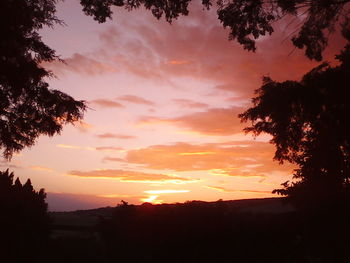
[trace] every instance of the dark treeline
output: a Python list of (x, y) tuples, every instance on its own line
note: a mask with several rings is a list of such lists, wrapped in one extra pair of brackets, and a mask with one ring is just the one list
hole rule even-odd
[(229, 202), (218, 201), (214, 203), (195, 202), (173, 205), (152, 205), (146, 204), (139, 206), (122, 205), (117, 207), (112, 218), (104, 221), (100, 225), (100, 233), (105, 244), (110, 262), (174, 262), (349, 262), (348, 248), (350, 244), (349, 235), (349, 214), (338, 210), (334, 211), (317, 211), (307, 215), (294, 212), (282, 213), (254, 212), (240, 212), (236, 209), (232, 209)]
[(7, 172), (0, 172), (0, 198), (1, 262), (88, 262), (92, 263), (133, 262), (349, 262), (350, 258), (348, 251), (350, 244), (350, 224), (349, 200), (343, 200), (332, 207), (328, 206), (318, 206), (317, 209), (297, 210), (285, 203), (286, 199), (282, 198), (211, 202), (191, 201), (183, 203), (154, 205), (147, 203), (140, 205), (130, 205), (124, 201), (119, 206), (92, 210), (56, 213), (48, 213), (44, 190), (35, 191), (29, 179), (24, 185), (18, 179), (14, 181), (14, 174)]
[[(90, 231), (95, 235), (75, 237), (62, 236), (52, 241), (55, 262), (60, 262), (67, 259), (78, 260), (78, 262), (349, 262), (350, 258), (348, 253), (350, 228), (349, 224), (350, 214), (345, 210), (336, 209), (318, 210), (307, 213), (299, 212), (279, 206), (283, 199), (276, 198), (255, 201), (261, 203), (254, 206), (254, 200), (241, 201), (240, 205), (236, 205), (238, 201), (225, 201), (209, 202), (193, 201), (180, 204), (170, 204), (154, 205), (146, 203), (142, 205), (130, 205), (124, 202), (113, 209), (107, 208), (108, 214), (101, 211), (89, 212), (93, 215), (104, 214), (104, 218), (100, 217), (99, 222)], [(268, 205), (272, 209), (258, 209)]]

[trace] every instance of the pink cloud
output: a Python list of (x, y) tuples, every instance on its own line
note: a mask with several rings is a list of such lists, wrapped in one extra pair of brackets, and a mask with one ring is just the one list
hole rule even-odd
[(103, 133), (105, 134), (101, 134), (97, 135), (98, 138), (105, 139), (115, 138), (116, 139), (132, 139), (136, 138), (136, 136), (120, 134), (108, 133)]
[(147, 173), (141, 172), (130, 171), (120, 170), (107, 169), (105, 170), (79, 171), (71, 171), (67, 174), (69, 175), (81, 177), (103, 179), (117, 179), (123, 182), (130, 182), (147, 183), (151, 182), (158, 183), (186, 183), (193, 182), (193, 180), (181, 177), (162, 174)]
[(118, 102), (112, 100), (106, 99), (94, 99), (96, 100), (91, 100), (90, 103), (97, 105), (101, 107), (112, 108), (123, 108), (124, 106)]
[(13, 165), (13, 161), (9, 162), (10, 161), (2, 160), (0, 158), (0, 167), (6, 169), (13, 168), (18, 168), (16, 169), (24, 168), (18, 165), (14, 164)]
[(237, 117), (239, 113), (243, 112), (243, 109), (239, 107), (234, 107), (230, 108), (212, 108), (205, 111), (197, 112), (190, 114), (178, 117), (172, 118), (167, 118), (145, 117), (141, 118), (139, 124), (149, 124), (164, 123), (174, 125), (192, 131), (208, 135), (221, 136), (231, 135), (237, 133), (242, 132), (244, 125), (241, 124), (240, 119)]
[(209, 106), (208, 104), (194, 101), (193, 100), (185, 99), (173, 99), (172, 101), (180, 106), (190, 108), (205, 108)]
[[(188, 77), (216, 82), (212, 88), (218, 87), (217, 92), (223, 91), (222, 87), (226, 87), (224, 92), (232, 92), (246, 98), (251, 97), (254, 90), (261, 85), (261, 77), (266, 74), (277, 80), (292, 79), (299, 79), (305, 72), (317, 64), (304, 57), (303, 51), (296, 50), (293, 54), (289, 55), (294, 48), (289, 41), (282, 41), (292, 33), (284, 30), (289, 21), (282, 21), (275, 27), (276, 31), (272, 36), (259, 39), (257, 44), (258, 48), (257, 53), (248, 52), (235, 42), (227, 39), (228, 31), (224, 29), (218, 20), (215, 10), (203, 11), (202, 5), (194, 3), (190, 7), (190, 15), (186, 17), (181, 17), (170, 25), (163, 20), (158, 21), (147, 12), (140, 10), (135, 11), (131, 14), (124, 10), (119, 10), (116, 20), (117, 26), (111, 26), (99, 35), (101, 42), (101, 48), (88, 54), (75, 54), (70, 58), (66, 59), (67, 65), (59, 63), (52, 63), (56, 68), (86, 74), (99, 74), (125, 71), (144, 78), (167, 81), (172, 77)], [(334, 55), (344, 42), (336, 38), (332, 43), (332, 48), (326, 52), (326, 58), (333, 59)]]
[(125, 101), (132, 103), (139, 104), (143, 104), (151, 106), (155, 105), (154, 104), (152, 101), (148, 100), (145, 99), (138, 96), (129, 95), (125, 95), (125, 96), (118, 97), (117, 99)]
[(69, 71), (74, 72), (79, 74), (90, 75), (97, 75), (107, 73), (115, 73), (119, 71), (114, 64), (102, 62), (84, 55), (78, 53), (74, 53), (72, 57), (64, 59), (64, 62), (56, 61), (43, 63), (44, 67), (52, 71), (56, 74), (60, 75), (64, 74)]
[(74, 127), (80, 131), (80, 132), (85, 133), (94, 127), (93, 125), (84, 121), (79, 121), (74, 123)]
[(29, 169), (40, 171), (45, 172), (53, 172), (54, 170), (50, 168), (42, 166), (30, 166)]

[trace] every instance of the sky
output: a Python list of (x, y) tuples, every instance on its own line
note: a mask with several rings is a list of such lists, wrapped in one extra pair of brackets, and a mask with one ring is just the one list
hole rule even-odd
[[(237, 115), (250, 107), (254, 91), (261, 86), (263, 75), (278, 81), (296, 80), (319, 63), (309, 61), (300, 50), (295, 50), (290, 42), (291, 34), (298, 22), (287, 18), (276, 25), (276, 32), (271, 36), (258, 39), (256, 53), (246, 51), (234, 41), (228, 41), (228, 31), (222, 27), (214, 10), (206, 11), (196, 2), (191, 4), (189, 16), (179, 18), (171, 24), (153, 17), (149, 11), (141, 9), (130, 12), (116, 8), (112, 20), (101, 24), (84, 15), (78, 1), (65, 1), (58, 4), (57, 16), (65, 22), (64, 26), (56, 25), (53, 29), (45, 28), (40, 32), (44, 40), (66, 63), (55, 62), (42, 64), (57, 76), (48, 80), (50, 87), (67, 93), (76, 99), (86, 101), (88, 108), (82, 121), (65, 126), (61, 134), (53, 137), (40, 137), (34, 146), (15, 155), (10, 162), (0, 160), (0, 168), (9, 168), (23, 182), (30, 178), (35, 189), (44, 188), (48, 195), (49, 210), (64, 211), (117, 205), (122, 200), (136, 205), (144, 202), (159, 203), (169, 203), (199, 200), (209, 201), (273, 197), (272, 190), (280, 187), (281, 183), (291, 179), (294, 167), (289, 164), (281, 165), (273, 160), (274, 148), (267, 134), (255, 138), (241, 131), (250, 123), (241, 123)], [(332, 46), (326, 50), (325, 58), (331, 61), (344, 42), (338, 36), (331, 38)]]

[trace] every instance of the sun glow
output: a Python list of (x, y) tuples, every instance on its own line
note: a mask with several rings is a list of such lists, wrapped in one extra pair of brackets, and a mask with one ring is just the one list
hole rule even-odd
[(160, 200), (157, 200), (158, 196), (159, 195), (151, 195), (147, 198), (139, 199), (143, 202), (145, 202), (155, 204), (160, 204), (164, 201)]
[(150, 194), (165, 194), (180, 193), (186, 193), (191, 191), (189, 190), (147, 190), (149, 191), (144, 191), (145, 193)]
[(143, 202), (145, 202), (155, 204), (159, 204), (163, 203), (163, 200), (159, 200), (156, 198), (158, 198), (160, 194), (166, 194), (183, 193), (187, 193), (191, 191), (189, 190), (176, 190), (166, 189), (162, 190), (148, 190), (143, 192), (150, 195), (146, 198), (139, 199)]

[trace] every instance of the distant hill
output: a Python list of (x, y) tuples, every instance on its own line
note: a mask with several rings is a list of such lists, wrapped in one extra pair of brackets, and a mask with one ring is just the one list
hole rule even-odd
[[(162, 204), (152, 205), (154, 204), (146, 203), (139, 205), (133, 205), (138, 209), (142, 209), (146, 207), (170, 207), (175, 208), (190, 204), (204, 208), (211, 208), (219, 203), (224, 206), (228, 211), (232, 211), (244, 213), (266, 213), (277, 214), (291, 211), (294, 209), (289, 205), (284, 203), (282, 198), (262, 198), (260, 199), (252, 199), (232, 200), (222, 201), (222, 200), (210, 202), (200, 201), (188, 201), (184, 203)], [(99, 218), (110, 218), (113, 214), (115, 207), (108, 206), (94, 209), (70, 211), (68, 212), (50, 212), (51, 218), (52, 216), (54, 226), (70, 226), (89, 227), (94, 225), (98, 222)]]

